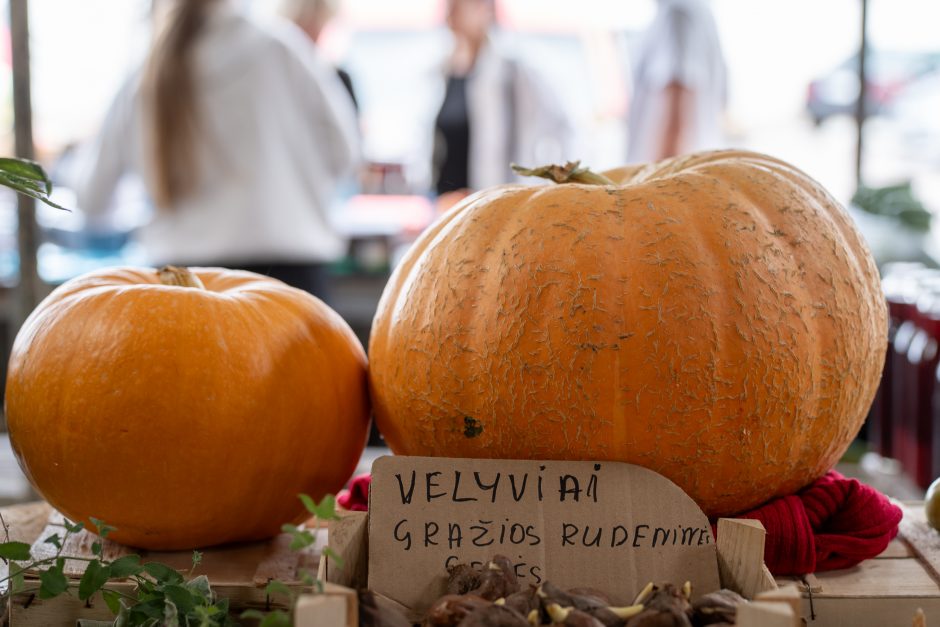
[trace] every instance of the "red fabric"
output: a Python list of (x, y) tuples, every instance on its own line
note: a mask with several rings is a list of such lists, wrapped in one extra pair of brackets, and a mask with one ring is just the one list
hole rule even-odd
[(765, 546), (765, 564), (774, 575), (797, 575), (851, 567), (882, 552), (897, 534), (902, 511), (876, 490), (854, 479), (848, 479), (837, 472), (831, 471), (797, 494), (779, 498), (736, 517), (760, 520), (767, 531)]
[(369, 486), (371, 481), (371, 475), (368, 473), (356, 476), (349, 482), (349, 488), (341, 491), (337, 497), (337, 502), (339, 506), (347, 510), (354, 511), (368, 511), (368, 505)]

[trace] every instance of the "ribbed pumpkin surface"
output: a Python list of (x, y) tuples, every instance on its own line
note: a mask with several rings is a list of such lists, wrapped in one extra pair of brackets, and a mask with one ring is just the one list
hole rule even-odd
[(353, 471), (364, 447), (369, 420), (365, 354), (354, 334), (336, 313), (311, 295), (260, 275), (217, 269), (194, 269), (205, 289), (161, 284), (154, 270), (117, 268), (93, 273), (64, 284), (39, 305), (20, 330), (12, 351), (6, 390), (6, 413), (11, 441), (22, 468), (41, 495), (69, 518), (89, 524), (92, 516), (117, 528), (110, 537), (126, 544), (155, 549), (181, 549), (269, 537), (280, 532), (281, 524), (308, 517), (297, 494), (306, 493), (317, 499), (342, 487)]
[(831, 468), (859, 430), (878, 384), (886, 342), (886, 311), (875, 264), (846, 212), (815, 181), (783, 162), (753, 152), (727, 151), (697, 154), (641, 168), (624, 168), (608, 173), (619, 185), (506, 186), (477, 193), (447, 214), (418, 241), (395, 272), (381, 300), (370, 342), (370, 375), (375, 417), (390, 447), (399, 454), (469, 457), (619, 460), (662, 472), (689, 493), (709, 515), (729, 515), (801, 488)]

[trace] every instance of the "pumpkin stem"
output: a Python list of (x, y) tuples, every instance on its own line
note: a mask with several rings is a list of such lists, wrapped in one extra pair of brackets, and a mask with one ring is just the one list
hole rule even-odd
[(201, 281), (189, 268), (167, 265), (156, 271), (162, 285), (175, 286), (202, 289), (206, 289)]
[(578, 183), (594, 185), (615, 185), (614, 181), (601, 174), (596, 173), (585, 167), (580, 167), (580, 161), (570, 161), (563, 166), (559, 165), (548, 165), (535, 168), (526, 168), (515, 164), (511, 164), (512, 171), (524, 176), (533, 176), (548, 179), (558, 184), (569, 183)]

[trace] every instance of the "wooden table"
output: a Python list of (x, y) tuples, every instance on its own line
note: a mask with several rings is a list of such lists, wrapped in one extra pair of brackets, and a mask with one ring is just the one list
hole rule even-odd
[[(807, 627), (910, 627), (916, 609), (923, 608), (930, 625), (940, 625), (940, 535), (925, 526), (922, 503), (904, 503), (905, 519), (902, 523), (902, 535), (893, 541), (881, 555), (850, 569), (821, 573), (800, 578), (777, 577), (778, 584), (797, 583), (803, 591), (803, 613)], [(222, 595), (231, 594), (238, 579), (245, 580), (240, 595), (247, 606), (264, 606), (263, 580), (270, 575), (289, 581), (298, 566), (295, 559), (280, 562), (271, 559), (275, 539), (271, 543), (207, 550), (203, 564), (208, 569), (222, 569), (224, 582), (207, 573)], [(76, 617), (88, 618), (89, 609), (96, 610), (96, 617), (107, 618), (106, 611), (99, 603), (85, 608), (74, 596), (61, 599), (64, 603), (42, 602), (15, 597), (9, 607), (7, 616), (11, 625), (74, 625)], [(0, 508), (0, 514), (7, 526), (10, 539), (34, 544), (46, 527), (52, 510), (46, 503), (32, 503)], [(6, 576), (6, 566), (0, 563), (0, 576)], [(257, 549), (261, 557), (246, 554)], [(169, 554), (161, 554), (158, 558), (164, 562)], [(273, 567), (278, 573), (267, 573)], [(260, 580), (258, 572), (266, 572)], [(230, 554), (233, 563), (226, 563)], [(47, 613), (55, 608), (54, 616)]]

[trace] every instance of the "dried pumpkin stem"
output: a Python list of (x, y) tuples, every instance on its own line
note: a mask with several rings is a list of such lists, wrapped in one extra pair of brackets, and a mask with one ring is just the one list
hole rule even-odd
[(156, 271), (162, 285), (186, 287), (200, 289), (205, 289), (204, 285), (197, 275), (187, 268), (169, 265), (166, 265)]
[(559, 184), (570, 183), (577, 183), (595, 185), (615, 185), (613, 181), (603, 175), (596, 173), (585, 167), (580, 167), (580, 161), (572, 161), (563, 165), (548, 165), (535, 168), (527, 168), (514, 164), (510, 164), (513, 171), (520, 175), (544, 178)]

